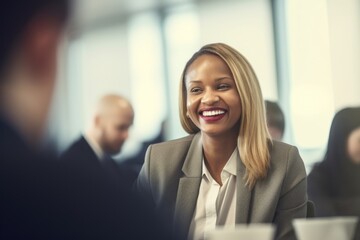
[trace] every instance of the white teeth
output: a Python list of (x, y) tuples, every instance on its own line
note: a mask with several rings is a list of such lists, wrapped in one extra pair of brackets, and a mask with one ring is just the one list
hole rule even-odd
[(203, 111), (202, 115), (205, 116), (213, 116), (220, 115), (225, 113), (225, 111), (221, 110), (214, 110), (212, 111)]

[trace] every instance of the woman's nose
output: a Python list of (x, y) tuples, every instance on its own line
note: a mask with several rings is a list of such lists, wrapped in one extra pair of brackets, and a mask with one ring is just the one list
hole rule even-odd
[(211, 105), (219, 101), (220, 99), (218, 95), (214, 92), (210, 90), (208, 91), (206, 91), (201, 100), (201, 103), (208, 105)]

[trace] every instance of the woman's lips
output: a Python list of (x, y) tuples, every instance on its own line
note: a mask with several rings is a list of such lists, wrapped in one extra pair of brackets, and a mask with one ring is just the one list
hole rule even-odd
[(210, 110), (206, 110), (200, 111), (200, 117), (207, 122), (215, 122), (220, 120), (225, 116), (226, 112), (226, 110), (222, 109), (208, 109)]

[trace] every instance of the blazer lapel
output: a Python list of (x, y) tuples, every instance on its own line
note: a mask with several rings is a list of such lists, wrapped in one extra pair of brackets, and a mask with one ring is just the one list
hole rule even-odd
[[(244, 178), (244, 177), (246, 173), (246, 169), (242, 161), (240, 160), (237, 165), (237, 182), (236, 213), (236, 221), (235, 219), (236, 224), (240, 224), (249, 223), (250, 221), (250, 216), (251, 212), (250, 208), (251, 206), (251, 202), (252, 190), (251, 190), (246, 186), (246, 182)], [(241, 155), (239, 153), (240, 158), (241, 160)]]
[(177, 239), (186, 239), (193, 214), (195, 209), (196, 203), (201, 181), (202, 167), (202, 163), (203, 155), (202, 151), (201, 134), (199, 133), (194, 136), (187, 155), (183, 165), (182, 171), (184, 176), (180, 178), (179, 183), (176, 201), (174, 219), (175, 233), (179, 238)]

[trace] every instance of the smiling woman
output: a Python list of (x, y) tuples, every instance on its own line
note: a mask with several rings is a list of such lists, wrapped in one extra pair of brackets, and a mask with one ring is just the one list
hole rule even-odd
[(206, 45), (193, 55), (184, 68), (180, 84), (180, 117), (183, 128), (191, 135), (184, 138), (153, 145), (148, 148), (145, 162), (135, 185), (139, 193), (152, 202), (168, 222), (173, 223), (175, 239), (206, 239), (209, 233), (217, 226), (235, 227), (238, 223), (273, 223), (277, 225), (276, 239), (295, 239), (291, 223), (292, 218), (306, 216), (306, 175), (304, 165), (296, 147), (270, 140), (266, 125), (263, 99), (258, 80), (249, 62), (238, 52), (227, 44), (218, 43)]
[[(205, 46), (190, 59), (184, 69), (180, 89), (180, 103), (182, 103), (180, 110), (180, 117), (183, 127), (188, 133), (192, 134), (201, 130), (194, 120), (186, 117), (191, 95), (187, 93), (187, 82), (196, 72), (200, 77), (213, 75), (217, 76), (217, 82), (227, 80), (232, 94), (227, 94), (228, 98), (233, 95), (233, 99), (228, 103), (237, 106), (232, 107), (232, 111), (238, 111), (242, 118), (236, 120), (239, 124), (235, 125), (234, 121), (229, 123), (233, 131), (233, 137), (224, 139), (217, 138), (218, 142), (229, 143), (224, 145), (230, 147), (231, 153), (237, 144), (242, 150), (242, 160), (247, 168), (246, 182), (251, 186), (259, 179), (263, 178), (266, 174), (269, 164), (269, 155), (268, 142), (269, 136), (266, 128), (263, 100), (260, 86), (255, 73), (246, 59), (234, 49), (224, 44), (212, 44)], [(208, 61), (201, 65), (202, 58), (213, 59), (212, 64)], [(206, 94), (201, 101), (205, 103), (209, 101)], [(240, 135), (242, 140), (240, 142)]]

